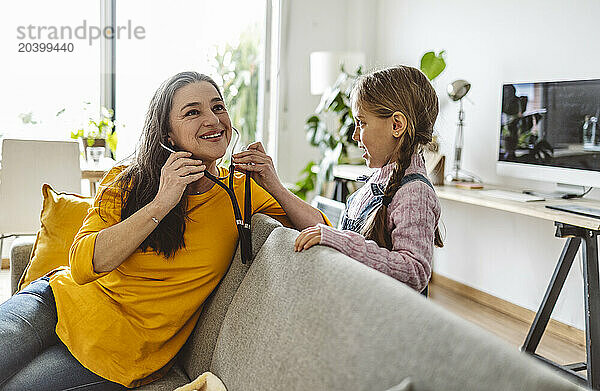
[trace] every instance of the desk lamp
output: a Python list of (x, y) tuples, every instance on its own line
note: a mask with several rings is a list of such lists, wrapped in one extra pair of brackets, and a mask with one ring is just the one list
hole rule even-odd
[[(464, 140), (463, 138), (464, 116), (463, 104), (462, 100), (470, 90), (471, 84), (464, 80), (456, 80), (447, 86), (447, 92), (449, 97), (454, 101), (459, 101), (460, 105), (459, 108), (457, 128), (454, 149), (453, 173), (449, 175), (447, 179), (453, 181), (459, 181), (464, 180), (459, 177), (459, 173), (461, 170), (461, 158)], [(468, 181), (473, 181), (470, 175)]]

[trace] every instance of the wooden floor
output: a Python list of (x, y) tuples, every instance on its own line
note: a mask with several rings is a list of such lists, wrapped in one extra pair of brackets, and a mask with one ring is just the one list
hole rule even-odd
[[(430, 286), (430, 299), (448, 310), (469, 321), (489, 331), (514, 346), (516, 350), (522, 345), (531, 325), (473, 301), (432, 282)], [(561, 364), (569, 364), (579, 362), (584, 362), (586, 358), (585, 347), (565, 340), (553, 334), (545, 333), (536, 352), (542, 356)], [(585, 371), (580, 373), (585, 375)]]

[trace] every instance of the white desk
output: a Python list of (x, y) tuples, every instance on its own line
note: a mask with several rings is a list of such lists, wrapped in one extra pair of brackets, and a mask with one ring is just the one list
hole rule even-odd
[(90, 186), (90, 196), (93, 197), (95, 196), (97, 185), (103, 177), (105, 173), (111, 169), (116, 163), (116, 161), (112, 159), (108, 158), (102, 158), (98, 164), (90, 163), (83, 159), (81, 161), (80, 168), (81, 166), (82, 179), (88, 179)]
[[(508, 200), (487, 196), (478, 189), (471, 190), (458, 188), (452, 185), (434, 186), (439, 198), (506, 211), (539, 218), (547, 220), (556, 221), (593, 230), (600, 230), (600, 219), (549, 209), (544, 206), (553, 205), (576, 204), (600, 209), (600, 201), (584, 199), (554, 199), (543, 201), (521, 202)], [(374, 170), (362, 165), (335, 165), (333, 169), (333, 177), (353, 182), (359, 176), (373, 174)], [(520, 189), (513, 189), (485, 184), (483, 190), (498, 189), (520, 192)]]
[[(554, 199), (543, 201), (537, 201), (523, 202), (507, 200), (488, 196), (480, 190), (475, 190), (461, 189), (451, 185), (445, 185), (443, 186), (435, 186), (436, 193), (439, 198), (449, 200), (501, 210), (558, 222), (594, 230), (600, 230), (600, 219), (597, 219), (572, 213), (559, 211), (546, 208), (546, 205), (555, 205), (576, 204), (600, 209), (600, 202), (598, 201), (583, 199)], [(509, 190), (520, 192), (520, 190), (503, 188), (491, 185), (484, 185), (484, 190), (495, 189)]]
[[(450, 185), (434, 187), (439, 198), (506, 211), (553, 221), (556, 226), (555, 236), (567, 239), (544, 297), (521, 350), (563, 371), (594, 389), (600, 389), (600, 288), (599, 283), (597, 238), (600, 233), (600, 219), (593, 218), (546, 208), (547, 205), (576, 204), (600, 209), (600, 201), (582, 199), (554, 200), (523, 202), (495, 198), (487, 195), (479, 190), (460, 189)], [(584, 283), (587, 362), (568, 365), (560, 365), (536, 354), (535, 351), (545, 330), (559, 295), (580, 245), (582, 246)], [(587, 380), (576, 372), (587, 369)], [(484, 185), (485, 190), (499, 187)], [(519, 190), (502, 188), (502, 190)]]
[(333, 168), (333, 176), (337, 178), (348, 180), (354, 180), (358, 177), (363, 176), (368, 176), (372, 174), (376, 169), (371, 169), (364, 165), (355, 165), (343, 164), (341, 165), (335, 165)]

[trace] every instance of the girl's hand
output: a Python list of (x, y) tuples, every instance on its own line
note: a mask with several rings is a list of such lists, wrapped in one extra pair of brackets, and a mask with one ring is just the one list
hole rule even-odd
[(202, 164), (201, 160), (189, 158), (193, 155), (189, 152), (181, 151), (179, 152), (171, 153), (161, 170), (159, 188), (155, 200), (157, 203), (169, 211), (178, 204), (188, 184), (195, 182), (203, 177), (206, 166)]
[(321, 237), (321, 227), (317, 225), (316, 226), (310, 227), (305, 229), (300, 233), (295, 242), (295, 251), (300, 252), (320, 243)]
[(252, 177), (256, 182), (260, 186), (272, 194), (272, 191), (282, 187), (273, 164), (271, 157), (267, 155), (261, 142), (256, 142), (249, 145), (247, 150), (234, 154), (233, 159), (236, 169), (246, 173), (253, 173)]

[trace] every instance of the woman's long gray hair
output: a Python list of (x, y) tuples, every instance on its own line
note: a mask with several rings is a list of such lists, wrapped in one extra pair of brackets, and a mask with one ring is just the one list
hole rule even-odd
[[(115, 186), (120, 190), (121, 198), (121, 222), (153, 200), (158, 191), (160, 180), (161, 170), (170, 154), (159, 143), (169, 145), (168, 135), (171, 130), (170, 123), (170, 114), (172, 107), (173, 97), (178, 90), (186, 85), (198, 82), (207, 82), (213, 85), (223, 100), (222, 93), (213, 79), (206, 75), (195, 72), (181, 72), (164, 81), (154, 95), (150, 103), (138, 147), (132, 159), (132, 163), (122, 172), (110, 186)], [(151, 234), (138, 247), (145, 252), (149, 247), (158, 254), (162, 253), (167, 258), (173, 256), (178, 249), (185, 247), (184, 235), (187, 217), (187, 197), (184, 195), (179, 202), (160, 222)], [(99, 198), (102, 202), (102, 193)]]

